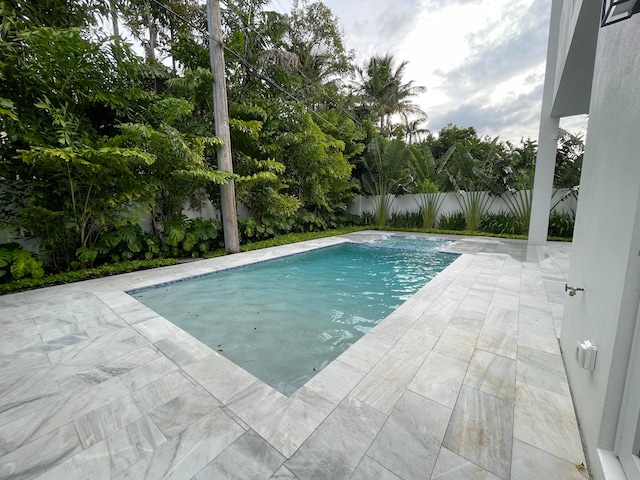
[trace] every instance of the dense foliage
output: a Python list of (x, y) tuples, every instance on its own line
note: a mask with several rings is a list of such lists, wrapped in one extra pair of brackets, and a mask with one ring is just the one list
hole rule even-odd
[[(216, 150), (222, 143), (215, 135), (205, 8), (195, 0), (172, 0), (164, 2), (117, 0), (49, 0), (45, 2), (0, 1), (0, 229), (10, 233), (9, 239), (36, 242), (37, 258), (12, 243), (0, 248), (0, 280), (102, 265), (107, 263), (167, 256), (199, 256), (223, 246), (219, 210), (219, 184), (236, 181), (237, 198), (248, 214), (239, 224), (243, 243), (266, 239), (282, 234), (318, 231), (367, 222), (346, 213), (352, 197), (360, 193), (380, 195), (376, 223), (382, 227), (390, 221), (389, 204), (395, 194), (418, 193), (420, 227), (429, 228), (440, 223), (458, 226), (459, 218), (440, 218), (438, 192), (457, 191), (469, 200), (477, 190), (489, 190), (494, 195), (511, 194), (510, 213), (525, 231), (531, 198), (513, 195), (531, 188), (536, 144), (524, 139), (519, 146), (478, 136), (474, 128), (448, 125), (435, 135), (424, 128), (426, 117), (414, 101), (425, 88), (404, 77), (406, 64), (390, 55), (375, 56), (358, 66), (346, 45), (336, 17), (322, 1), (296, 0), (290, 15), (270, 11), (268, 0), (228, 0), (222, 12), (234, 175), (217, 171)], [(579, 181), (583, 145), (581, 139), (565, 132), (560, 138), (556, 187), (576, 187)], [(460, 204), (466, 229), (491, 229), (500, 219), (485, 220), (487, 197)], [(144, 50), (142, 57), (118, 35), (121, 30), (131, 31)], [(213, 216), (194, 219), (184, 215), (186, 209), (213, 208)], [(106, 35), (99, 26), (112, 21), (114, 36)], [(562, 232), (569, 230), (559, 217), (556, 223)]]

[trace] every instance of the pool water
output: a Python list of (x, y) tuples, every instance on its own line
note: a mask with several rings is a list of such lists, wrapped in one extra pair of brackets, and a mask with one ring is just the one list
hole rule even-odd
[(389, 238), (364, 244), (346, 243), (216, 273), (201, 277), (130, 293), (150, 308), (288, 397), (456, 259), (458, 256), (437, 251), (449, 241), (400, 237)]

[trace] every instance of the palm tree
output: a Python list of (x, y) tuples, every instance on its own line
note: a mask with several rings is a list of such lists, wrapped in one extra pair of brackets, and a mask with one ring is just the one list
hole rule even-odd
[(371, 105), (375, 110), (380, 123), (380, 131), (391, 132), (391, 117), (395, 114), (407, 115), (412, 114), (423, 116), (427, 115), (411, 100), (417, 95), (426, 91), (425, 87), (415, 85), (413, 81), (403, 82), (403, 78), (408, 61), (404, 61), (394, 68), (394, 57), (390, 54), (383, 56), (374, 56), (363, 67), (358, 68), (361, 84), (360, 89), (365, 101)]
[(404, 128), (405, 139), (408, 145), (411, 145), (422, 140), (423, 135), (430, 133), (430, 130), (422, 126), (422, 125), (428, 121), (428, 116), (423, 116), (419, 117), (413, 120), (410, 120), (409, 115), (403, 112), (402, 116), (404, 121), (403, 129)]

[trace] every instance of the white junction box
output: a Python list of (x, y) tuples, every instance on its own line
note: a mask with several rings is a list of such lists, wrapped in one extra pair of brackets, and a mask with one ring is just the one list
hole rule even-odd
[(582, 342), (578, 341), (576, 351), (576, 358), (578, 363), (583, 369), (590, 370), (594, 370), (595, 368), (597, 353), (597, 347), (588, 340)]

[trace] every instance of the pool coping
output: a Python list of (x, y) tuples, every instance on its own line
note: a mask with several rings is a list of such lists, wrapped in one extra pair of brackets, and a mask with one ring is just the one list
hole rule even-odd
[[(155, 321), (157, 325), (162, 320), (166, 320), (188, 333), (201, 342), (207, 345), (216, 353), (222, 353), (223, 357), (227, 358), (271, 387), (289, 397), (332, 362), (352, 345), (358, 341), (369, 331), (381, 323), (398, 308), (425, 286), (443, 270), (456, 260), (461, 255), (445, 249), (456, 240), (447, 240), (428, 237), (430, 241), (440, 240), (428, 253), (432, 255), (448, 259), (438, 260), (444, 264), (431, 267), (423, 273), (429, 276), (411, 285), (412, 292), (402, 292), (402, 297), (391, 297), (393, 304), (382, 306), (385, 310), (386, 315), (370, 316), (362, 320), (366, 322), (366, 330), (359, 328), (347, 331), (352, 334), (345, 338), (349, 338), (347, 345), (339, 349), (332, 348), (324, 354), (316, 352), (319, 356), (313, 364), (307, 366), (308, 370), (295, 370), (296, 379), (295, 383), (300, 386), (295, 387), (283, 379), (281, 389), (274, 384), (264, 380), (250, 368), (244, 368), (247, 352), (243, 350), (230, 355), (229, 345), (224, 341), (225, 336), (220, 332), (215, 339), (211, 337), (205, 338), (207, 334), (200, 330), (196, 331), (190, 328), (190, 316), (182, 317), (184, 310), (191, 310), (191, 315), (195, 314), (194, 310), (189, 308), (189, 304), (184, 303), (181, 296), (183, 291), (180, 286), (192, 281), (199, 281), (205, 279), (216, 279), (215, 283), (224, 282), (224, 276), (221, 280), (218, 275), (240, 270), (249, 267), (268, 264), (276, 260), (282, 260), (294, 258), (306, 253), (327, 251), (342, 245), (355, 245), (370, 244), (382, 252), (386, 245), (376, 243), (355, 241), (351, 239), (345, 239), (341, 242), (330, 245), (316, 246), (312, 249), (296, 252), (287, 252), (281, 256), (257, 261), (247, 265), (232, 267), (226, 269), (186, 276), (186, 277), (141, 288), (129, 289), (124, 292), (133, 297), (156, 313), (162, 318)], [(201, 300), (194, 297), (189, 298), (197, 301), (199, 314), (194, 317), (208, 318), (208, 323), (225, 322), (228, 316), (238, 315), (249, 320), (254, 316), (244, 311), (242, 305), (234, 307), (233, 304), (222, 306), (225, 301), (225, 297), (221, 297), (219, 293), (214, 292), (215, 287), (210, 283), (198, 283), (201, 292), (198, 296)], [(308, 304), (307, 300), (293, 304), (298, 306), (286, 309), (288, 319), (304, 318)], [(331, 300), (326, 299), (324, 292), (315, 291), (318, 286), (314, 286), (314, 290), (304, 289), (304, 294), (313, 296), (322, 293), (323, 303), (324, 308), (328, 307), (335, 312), (335, 308), (342, 308), (337, 304), (331, 303), (327, 305), (326, 302)], [(269, 358), (251, 356), (251, 361), (258, 364), (269, 363)], [(277, 343), (287, 345), (286, 332), (279, 332)], [(403, 235), (387, 236), (383, 238), (411, 238), (421, 242), (420, 237)], [(279, 303), (291, 303), (285, 289), (283, 298), (279, 298)], [(246, 339), (247, 346), (256, 341), (263, 343), (265, 339), (257, 340), (252, 334), (251, 339)], [(259, 289), (271, 287), (261, 282), (254, 288)], [(314, 278), (309, 278), (308, 280), (304, 280), (305, 284), (314, 285)], [(324, 320), (320, 320), (322, 326), (332, 317), (323, 316)], [(282, 360), (287, 364), (291, 362), (291, 357), (286, 358), (286, 347), (285, 356)], [(243, 293), (243, 295), (251, 295), (259, 292), (252, 290)], [(162, 328), (166, 330), (173, 327), (163, 322)], [(275, 285), (276, 289), (282, 292), (282, 288), (288, 288), (281, 285)], [(207, 299), (204, 291), (210, 291), (212, 298)], [(287, 285), (298, 286), (298, 278), (295, 274), (295, 285), (288, 283)], [(276, 371), (278, 367), (272, 364), (269, 370)], [(358, 295), (358, 302), (367, 301)], [(306, 376), (306, 381), (300, 385), (300, 381)], [(347, 313), (347, 317), (356, 314), (355, 310), (351, 314)], [(219, 305), (222, 312), (215, 312)], [(267, 297), (264, 301), (269, 302), (272, 297)], [(332, 269), (329, 279), (334, 278)], [(312, 331), (319, 335), (323, 330), (317, 331)], [(264, 306), (260, 310), (268, 309), (268, 305)], [(280, 331), (268, 330), (273, 334)], [(172, 290), (167, 287), (179, 287)], [(267, 339), (267, 342), (273, 343), (273, 340)], [(363, 251), (372, 250), (366, 247)], [(263, 351), (263, 355), (267, 355), (267, 351)], [(244, 337), (240, 342), (245, 343)], [(332, 342), (328, 345), (335, 347)], [(222, 347), (225, 343), (224, 354)], [(153, 308), (159, 304), (160, 308)], [(150, 301), (149, 294), (153, 295)], [(271, 320), (277, 321), (278, 317)], [(281, 317), (283, 312), (279, 310)], [(252, 305), (256, 302), (254, 298)], [(418, 250), (424, 253), (425, 250)], [(429, 265), (429, 261), (424, 264)], [(207, 288), (203, 290), (205, 284)], [(329, 299), (334, 298), (329, 295)], [(393, 273), (389, 270), (388, 274)], [(322, 328), (330, 328), (326, 326)]]
[[(96, 293), (103, 303), (117, 313), (140, 334), (205, 388), (243, 422), (264, 438), (285, 457), (290, 457), (362, 380), (395, 343), (390, 340), (397, 340), (411, 324), (407, 319), (414, 306), (424, 307), (424, 297), (437, 288), (439, 277), (452, 267), (458, 268), (465, 263), (464, 255), (455, 251), (455, 245), (450, 245), (442, 251), (459, 255), (450, 265), (323, 369), (289, 397), (279, 392), (129, 295), (144, 289), (183, 281), (268, 260), (285, 257), (344, 243), (360, 243), (371, 240), (372, 232), (366, 230), (362, 235), (354, 234), (307, 241), (266, 250), (260, 250), (168, 267), (172, 272), (155, 279), (145, 279), (121, 292)], [(411, 234), (377, 232), (373, 237), (404, 236), (422, 236)], [(439, 235), (425, 235), (425, 238), (446, 238)]]

